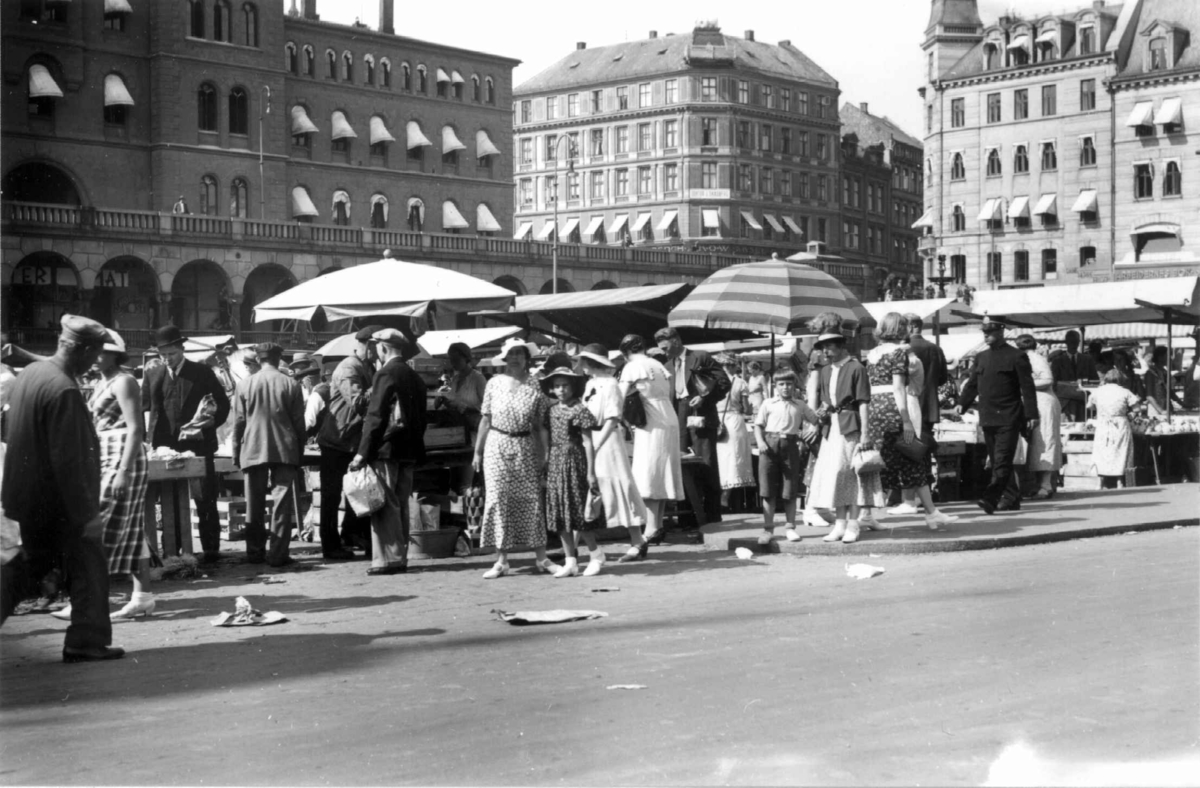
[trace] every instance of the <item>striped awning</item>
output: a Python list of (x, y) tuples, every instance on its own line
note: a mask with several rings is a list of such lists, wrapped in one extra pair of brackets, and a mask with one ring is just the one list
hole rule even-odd
[(394, 142), (395, 139), (388, 129), (382, 117), (377, 115), (370, 118), (370, 144), (373, 145), (383, 142)]
[(786, 215), (782, 217), (783, 221), (790, 229), (794, 234), (800, 237), (804, 237), (804, 233), (792, 217)]
[(357, 138), (357, 134), (350, 125), (342, 111), (334, 111), (331, 116), (331, 139), (337, 140), (338, 139)]
[(666, 232), (677, 219), (677, 210), (672, 209), (664, 212), (663, 216), (656, 228), (657, 232)]
[(298, 217), (319, 216), (318, 212), (307, 191), (304, 187), (297, 186), (293, 188), (292, 193), (293, 216)]
[(476, 211), (477, 215), (476, 230), (479, 232), (499, 232), (502, 228), (488, 208), (485, 204), (479, 203)]
[(291, 133), (293, 136), (311, 133), (317, 133), (318, 129), (312, 122), (308, 116), (303, 106), (296, 105), (291, 108), (292, 122)]
[(115, 74), (110, 74), (105, 77), (104, 90), (104, 103), (106, 107), (111, 106), (133, 106), (134, 102), (128, 90), (121, 77)]
[(46, 67), (40, 64), (34, 64), (29, 67), (29, 98), (62, 98), (64, 94)]
[(784, 233), (784, 228), (772, 213), (764, 213), (764, 218), (774, 231), (780, 233)]
[(875, 326), (875, 320), (856, 297), (833, 276), (806, 265), (779, 260), (770, 260), (762, 262), (734, 265), (716, 272), (702, 283), (669, 314), (669, 326), (720, 329), (737, 329), (781, 334), (806, 330), (806, 323), (821, 312), (834, 312), (840, 315), (846, 328)]
[(501, 152), (490, 139), (485, 130), (479, 130), (476, 134), (476, 149), (477, 147), (476, 158), (482, 158), (488, 156), (499, 156)]

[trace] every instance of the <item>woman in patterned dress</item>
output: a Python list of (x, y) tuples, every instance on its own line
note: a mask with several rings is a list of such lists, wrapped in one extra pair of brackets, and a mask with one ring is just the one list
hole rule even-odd
[(737, 358), (731, 353), (725, 352), (716, 356), (716, 361), (722, 365), (731, 382), (731, 388), (725, 399), (718, 406), (718, 415), (726, 431), (726, 438), (717, 442), (716, 449), (721, 485), (721, 506), (727, 509), (729, 505), (730, 493), (733, 489), (757, 486), (757, 481), (753, 475), (750, 435), (746, 427), (744, 415), (750, 412), (747, 382), (739, 375)]
[(939, 511), (932, 500), (927, 469), (923, 460), (915, 460), (901, 453), (897, 446), (898, 441), (912, 442), (918, 435), (921, 413), (911, 411), (916, 398), (909, 395), (910, 358), (907, 344), (908, 326), (902, 315), (891, 311), (881, 321), (876, 335), (882, 343), (870, 351), (867, 358), (867, 373), (871, 391), (871, 402), (868, 410), (871, 434), (877, 438), (885, 466), (881, 474), (881, 484), (886, 489), (913, 489), (924, 507), (926, 524), (932, 531), (957, 520), (957, 516), (947, 515)]
[(546, 498), (546, 522), (548, 530), (559, 534), (565, 553), (564, 566), (555, 573), (556, 579), (579, 575), (576, 538), (577, 532), (589, 548), (590, 560), (583, 576), (594, 576), (602, 570), (604, 555), (595, 538), (595, 531), (603, 527), (603, 522), (598, 518), (589, 522), (585, 518), (586, 499), (590, 491), (598, 493), (592, 436), (598, 422), (580, 398), (583, 393), (586, 381), (585, 376), (572, 370), (572, 359), (565, 354), (556, 353), (547, 360), (541, 385), (544, 393), (556, 400), (547, 413), (547, 425), (550, 436), (550, 452), (547, 473)]
[(499, 560), (484, 575), (484, 579), (494, 579), (509, 573), (508, 552), (515, 549), (535, 549), (538, 570), (552, 574), (560, 568), (546, 557), (547, 532), (544, 522), (541, 484), (546, 463), (547, 433), (545, 423), (549, 402), (530, 375), (529, 368), (535, 346), (513, 339), (506, 342), (496, 360), (506, 363), (506, 373), (492, 378), (487, 384), (481, 409), (482, 414), (473, 462), (475, 473), (483, 473), (485, 492), (481, 547), (495, 547)]
[(589, 344), (580, 351), (580, 360), (584, 370), (590, 377), (584, 391), (583, 400), (595, 418), (599, 426), (593, 436), (595, 455), (595, 473), (603, 504), (607, 527), (625, 527), (629, 532), (631, 545), (628, 551), (618, 559), (619, 563), (641, 560), (649, 548), (641, 533), (646, 521), (646, 506), (633, 478), (620, 420), (623, 402), (615, 374), (615, 365), (608, 357), (608, 349), (601, 344)]

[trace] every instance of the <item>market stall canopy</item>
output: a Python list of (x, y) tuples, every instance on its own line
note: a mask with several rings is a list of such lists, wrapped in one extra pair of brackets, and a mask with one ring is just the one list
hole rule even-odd
[(434, 266), (387, 259), (333, 272), (307, 281), (257, 305), (254, 310), (254, 320), (259, 323), (280, 319), (310, 320), (320, 308), (329, 320), (373, 316), (423, 316), (434, 302), (454, 311), (478, 309), (506, 309), (517, 295), (509, 290), (465, 274)]
[[(477, 329), (430, 331), (418, 338), (418, 344), (429, 356), (444, 356), (452, 343), (462, 342), (473, 350), (499, 344), (509, 337), (519, 333), (523, 330), (517, 326), (504, 326)], [(355, 333), (349, 333), (328, 342), (315, 352), (324, 361), (351, 355), (356, 345)]]
[(1038, 327), (1068, 327), (1139, 322), (1165, 322), (1164, 307), (1171, 310), (1173, 322), (1194, 323), (1200, 321), (1200, 277), (1165, 278), (1004, 290), (978, 291), (971, 306), (958, 311), (960, 315), (989, 316), (1008, 319), (1013, 326)]
[(947, 297), (933, 299), (866, 302), (862, 304), (878, 324), (888, 312), (897, 312), (902, 315), (915, 314), (922, 318), (926, 329), (932, 328), (935, 313), (941, 327), (961, 326), (969, 322), (967, 318), (952, 313), (953, 308), (967, 309), (957, 299)]
[(974, 330), (965, 332), (950, 334), (939, 337), (938, 345), (943, 352), (949, 366), (953, 367), (963, 360), (974, 356), (985, 347), (983, 333)]

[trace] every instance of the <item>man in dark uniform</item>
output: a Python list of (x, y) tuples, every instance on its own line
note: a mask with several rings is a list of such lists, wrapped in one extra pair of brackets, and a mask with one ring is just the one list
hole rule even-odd
[(1005, 325), (996, 319), (985, 318), (982, 329), (987, 347), (979, 353), (969, 379), (963, 391), (959, 412), (964, 412), (978, 400), (979, 422), (982, 427), (992, 471), (990, 482), (978, 504), (989, 516), (996, 510), (1018, 510), (1020, 506), (1020, 490), (1012, 468), (1019, 436), (1031, 434), (1038, 428), (1038, 412), (1030, 362), (1025, 353), (1006, 343), (1004, 335)]

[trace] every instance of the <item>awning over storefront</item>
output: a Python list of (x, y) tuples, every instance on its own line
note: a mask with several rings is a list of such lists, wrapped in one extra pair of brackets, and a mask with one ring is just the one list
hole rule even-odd
[(555, 225), (553, 220), (547, 220), (540, 231), (537, 236), (537, 241), (547, 241), (554, 232), (555, 230)]
[(484, 203), (479, 203), (476, 210), (477, 215), (476, 230), (479, 232), (497, 232), (501, 230), (501, 226), (496, 220), (488, 207)]
[(339, 111), (334, 111), (331, 116), (331, 139), (350, 139), (357, 138), (357, 134), (350, 125), (343, 112)]
[(431, 142), (423, 133), (417, 121), (409, 121), (406, 126), (406, 143), (407, 149), (411, 150), (419, 147), (432, 146)]
[(485, 130), (478, 130), (476, 136), (476, 146), (477, 150), (476, 155), (477, 158), (483, 158), (489, 156), (499, 156), (501, 153), (500, 149), (495, 146), (488, 135)]
[(105, 0), (104, 7), (104, 15), (131, 14), (133, 10), (128, 0)]
[(457, 137), (452, 127), (447, 125), (442, 128), (442, 152), (447, 153), (460, 150), (463, 150), (467, 147)]
[(989, 199), (985, 201), (980, 212), (977, 217), (977, 221), (983, 222), (996, 220), (1000, 216), (1001, 200), (997, 199)]
[(1021, 196), (1013, 199), (1009, 207), (1007, 214), (1008, 218), (1013, 219), (1024, 218), (1028, 218), (1029, 214), (1029, 197), (1025, 196)]
[(923, 213), (919, 219), (911, 225), (911, 229), (933, 228), (932, 209), (930, 209)]
[(461, 74), (456, 70), (451, 71), (451, 82), (454, 84), (461, 84), (465, 82), (465, 81)]
[(677, 210), (672, 209), (665, 211), (662, 218), (656, 228), (657, 232), (666, 232), (677, 219)]
[(436, 69), (436, 81), (439, 83), (447, 83), (451, 81), (450, 76), (441, 68)]
[(1006, 47), (1010, 50), (1024, 48), (1028, 46), (1028, 37), (1025, 35), (1018, 35)]
[(133, 106), (134, 102), (121, 77), (115, 74), (110, 74), (105, 77), (104, 90), (104, 96), (105, 106)]
[(701, 209), (702, 223), (702, 227), (719, 231), (721, 227), (719, 210), (714, 208), (705, 208)]
[(652, 215), (650, 212), (644, 212), (639, 214), (635, 222), (631, 228), (631, 232), (638, 233), (642, 231), (642, 230), (650, 220)]
[(792, 232), (795, 236), (803, 238), (804, 234), (803, 230), (798, 225), (790, 216), (785, 216), (782, 217), (784, 223)]
[(572, 233), (578, 228), (579, 222), (579, 218), (571, 218), (560, 221), (560, 238), (569, 238)]
[(772, 213), (764, 213), (764, 219), (772, 228), (775, 232), (784, 233), (784, 228)]
[(743, 211), (740, 212), (743, 219), (752, 229), (761, 231), (761, 225), (751, 211)]
[(29, 67), (29, 98), (62, 98), (64, 94), (46, 67), (40, 64), (34, 64)]
[(382, 117), (377, 115), (370, 118), (370, 144), (373, 145), (383, 142), (394, 142), (395, 139), (388, 129)]
[(1036, 43), (1041, 44), (1053, 44), (1057, 43), (1058, 35), (1056, 30), (1047, 30), (1039, 35), (1035, 40)]
[(615, 238), (628, 221), (628, 215), (623, 214), (615, 217), (609, 229), (609, 235), (614, 238)]
[(593, 217), (583, 234), (590, 240), (593, 239), (596, 233), (602, 229), (604, 220), (603, 216)]
[(1056, 194), (1050, 193), (1041, 195), (1034, 210), (1034, 215), (1057, 215)]
[(318, 216), (319, 214), (307, 191), (304, 187), (297, 186), (293, 188), (292, 195), (293, 217), (307, 217)]
[(443, 202), (442, 211), (442, 223), (443, 229), (465, 229), (469, 228), (469, 224), (462, 215), (452, 201), (447, 200)]
[(1098, 195), (1097, 190), (1092, 189), (1082, 190), (1071, 208), (1073, 212), (1096, 212), (1098, 208)]
[(318, 129), (308, 116), (304, 107), (299, 105), (296, 105), (291, 108), (292, 121), (291, 133), (293, 136), (312, 133), (317, 133)]
[(1154, 118), (1154, 125), (1179, 124), (1182, 120), (1182, 98), (1168, 98), (1163, 100)]
[(523, 220), (515, 231), (513, 236), (515, 240), (526, 240), (532, 231), (532, 222)]
[(1150, 125), (1154, 106), (1152, 101), (1143, 101), (1135, 104), (1126, 122), (1126, 126), (1131, 127), (1135, 127), (1145, 125)]

